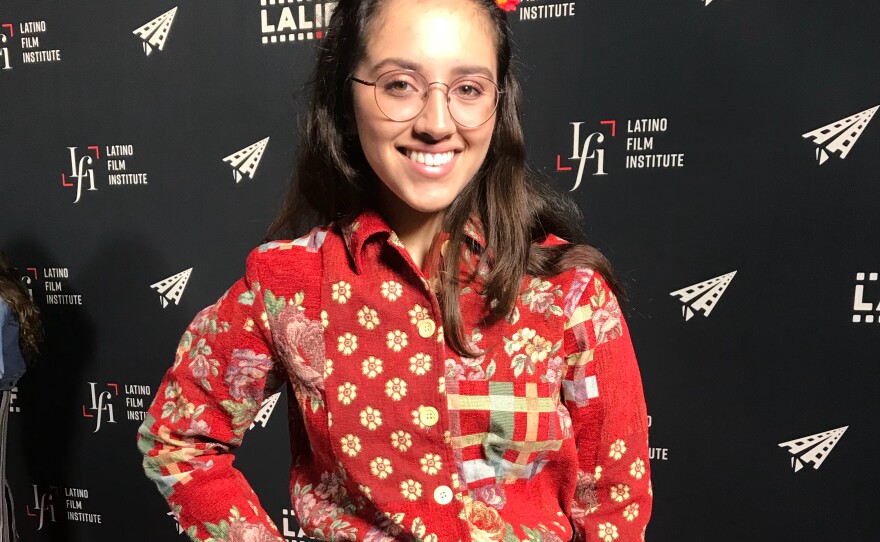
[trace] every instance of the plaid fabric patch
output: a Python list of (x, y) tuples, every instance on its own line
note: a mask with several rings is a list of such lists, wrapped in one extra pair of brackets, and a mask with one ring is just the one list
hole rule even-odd
[(587, 374), (588, 367), (592, 369), (590, 364), (593, 360), (593, 353), (595, 352), (592, 349), (576, 353), (567, 357), (566, 361), (568, 366), (566, 378), (562, 383), (562, 391), (566, 402), (573, 402), (576, 406), (581, 407), (587, 406), (590, 400), (599, 396), (598, 386), (596, 376)]
[(540, 382), (503, 382), (462, 380), (449, 382), (447, 386), (447, 397), (452, 427), (452, 443), (463, 471), (458, 474), (472, 487), (492, 483), (512, 483), (520, 479), (528, 479), (540, 472), (548, 452), (558, 450), (563, 442), (556, 403), (552, 396), (551, 384)]

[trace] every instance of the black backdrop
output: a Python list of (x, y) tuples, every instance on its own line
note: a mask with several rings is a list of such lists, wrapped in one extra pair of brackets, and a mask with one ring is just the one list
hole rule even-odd
[[(640, 362), (649, 406), (655, 510), (647, 535), (652, 540), (880, 540), (877, 485), (880, 318), (879, 183), (880, 121), (869, 122), (880, 101), (880, 3), (860, 0), (773, 3), (754, 0), (578, 1), (525, 0), (511, 17), (525, 97), (524, 116), (530, 162), (559, 190), (570, 191), (585, 213), (588, 238), (612, 259), (632, 298), (626, 309)], [(49, 340), (45, 357), (20, 383), (12, 404), (8, 470), (22, 541), (183, 540), (158, 493), (141, 473), (134, 433), (184, 328), (197, 310), (213, 302), (243, 271), (244, 255), (258, 243), (286, 188), (320, 20), (333, 4), (307, 0), (69, 1), (3, 0), (0, 10), (0, 242), (43, 309)], [(250, 431), (237, 461), (288, 540), (298, 540), (295, 520), (288, 518), (286, 430), (283, 395), (271, 416)]]

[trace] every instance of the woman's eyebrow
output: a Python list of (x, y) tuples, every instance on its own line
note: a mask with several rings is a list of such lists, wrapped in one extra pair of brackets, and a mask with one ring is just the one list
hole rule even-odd
[[(405, 69), (421, 72), (422, 65), (416, 62), (404, 58), (396, 57), (388, 57), (375, 64), (372, 69), (375, 72), (392, 65)], [(480, 65), (459, 65), (452, 69), (453, 76), (478, 74), (494, 80), (494, 74), (487, 67)]]

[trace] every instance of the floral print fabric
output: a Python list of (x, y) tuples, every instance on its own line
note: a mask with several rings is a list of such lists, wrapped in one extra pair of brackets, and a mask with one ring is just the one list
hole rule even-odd
[[(291, 392), (291, 505), (305, 533), (322, 540), (491, 542), (593, 540), (611, 542), (641, 539), (650, 514), (652, 499), (647, 449), (647, 421), (638, 369), (621, 308), (599, 274), (590, 269), (572, 269), (556, 277), (524, 278), (516, 310), (493, 326), (476, 326), (486, 302), (480, 294), (479, 278), (465, 288), (460, 301), (469, 344), (481, 353), (474, 359), (458, 356), (446, 346), (437, 299), (430, 285), (436, 283), (436, 268), (415, 269), (398, 239), (377, 214), (367, 211), (343, 231), (316, 230), (301, 240), (266, 244), (249, 255), (246, 275), (215, 304), (199, 313), (188, 328), (138, 435), (146, 472), (155, 481), (192, 541), (221, 542), (283, 540), (246, 481), (232, 466), (232, 456), (265, 396), (286, 384)], [(478, 223), (465, 229), (472, 242), (483, 244)]]

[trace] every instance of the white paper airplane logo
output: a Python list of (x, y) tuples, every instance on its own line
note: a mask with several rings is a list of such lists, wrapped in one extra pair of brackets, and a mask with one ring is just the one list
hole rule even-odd
[(184, 531), (183, 527), (182, 527), (177, 519), (177, 517), (175, 516), (173, 511), (169, 511), (166, 515), (171, 516), (175, 521), (176, 526), (177, 534), (182, 534)]
[(136, 29), (133, 33), (139, 36), (143, 41), (143, 48), (146, 55), (148, 55), (152, 52), (154, 47), (159, 50), (162, 51), (177, 10), (177, 6), (140, 27)]
[(278, 392), (268, 397), (262, 402), (261, 407), (249, 428), (254, 429), (256, 424), (259, 424), (265, 428), (269, 418), (271, 415), (277, 403), (280, 396), (280, 392)]
[(789, 441), (777, 444), (781, 447), (787, 448), (792, 455), (791, 462), (795, 472), (799, 471), (804, 467), (804, 463), (813, 463), (814, 469), (818, 469), (823, 462), (827, 458), (831, 451), (848, 428), (848, 426), (844, 426), (839, 428)]
[(671, 292), (670, 296), (679, 297), (684, 304), (682, 308), (682, 313), (686, 321), (691, 319), (697, 311), (703, 311), (707, 318), (732, 280), (737, 270), (693, 285)]
[(711, 0), (704, 0), (704, 5), (707, 6), (713, 1)]
[(816, 157), (819, 164), (824, 164), (833, 153), (840, 152), (840, 158), (844, 160), (880, 106), (875, 106), (861, 112), (806, 133), (801, 137), (813, 139), (814, 143), (818, 146), (816, 150)]
[(191, 274), (192, 268), (186, 270), (169, 277), (151, 285), (151, 287), (157, 290), (161, 295), (160, 299), (163, 308), (167, 307), (170, 302), (174, 302), (175, 305), (179, 304), (180, 299), (186, 286)]
[(268, 137), (236, 152), (222, 160), (228, 163), (233, 167), (234, 178), (237, 184), (245, 175), (252, 180), (269, 140)]

